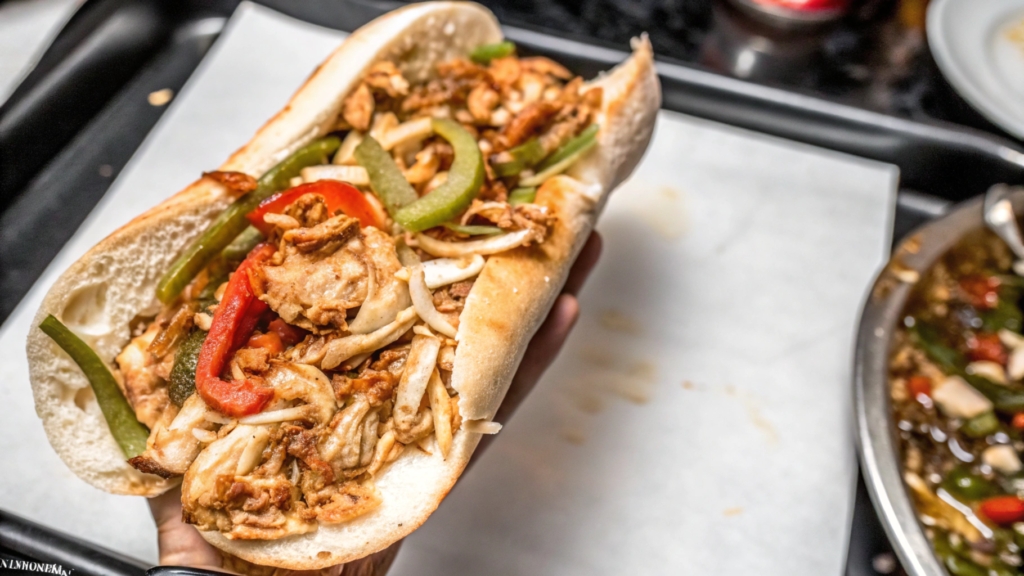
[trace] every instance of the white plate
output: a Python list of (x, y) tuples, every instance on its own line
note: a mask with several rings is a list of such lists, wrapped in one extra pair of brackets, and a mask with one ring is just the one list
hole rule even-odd
[(933, 0), (928, 10), (927, 34), (930, 47), (939, 67), (948, 80), (969, 103), (988, 119), (1016, 137), (1024, 139), (1024, 0)]

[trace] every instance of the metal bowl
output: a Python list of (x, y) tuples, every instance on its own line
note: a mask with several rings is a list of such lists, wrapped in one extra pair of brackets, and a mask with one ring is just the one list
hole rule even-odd
[[(920, 277), (944, 254), (968, 233), (983, 228), (982, 196), (959, 205), (946, 215), (917, 229), (901, 242), (889, 263), (876, 278), (862, 312), (856, 344), (854, 375), (857, 438), (862, 470), (869, 492), (886, 532), (907, 572), (912, 576), (946, 576), (946, 571), (936, 556), (918, 520), (908, 492), (903, 481), (895, 425), (893, 421), (888, 381), (888, 365), (893, 337), (913, 286), (905, 280), (913, 279), (915, 271)], [(1015, 189), (1010, 198), (1016, 214), (1024, 213), (1024, 189)]]

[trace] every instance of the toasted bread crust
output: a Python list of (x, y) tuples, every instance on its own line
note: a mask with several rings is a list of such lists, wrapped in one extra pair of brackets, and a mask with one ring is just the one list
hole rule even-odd
[[(453, 385), (460, 393), (460, 409), (464, 419), (491, 419), (501, 402), (531, 338), (549, 310), (611, 189), (632, 172), (650, 139), (661, 97), (649, 42), (640, 39), (631, 58), (598, 81), (605, 90), (597, 147), (566, 175), (552, 178), (538, 192), (537, 202), (547, 206), (556, 220), (545, 243), (492, 256), (476, 281), (461, 318)], [(412, 5), (385, 15), (351, 35), (312, 75), (283, 110), (218, 169), (259, 175), (296, 149), (327, 132), (344, 99), (365, 69), (380, 59), (395, 60), (410, 79), (422, 79), (438, 61), (466, 54), (471, 47), (500, 40), (501, 31), (491, 12), (473, 3), (442, 2)], [(223, 184), (203, 178), (107, 237), (73, 265), (53, 284), (36, 316), (34, 327), (49, 313), (56, 315), (85, 339), (109, 363), (129, 340), (128, 322), (142, 311), (153, 308), (156, 281), (176, 257), (233, 198)], [(384, 503), (372, 512), (345, 524), (323, 525), (315, 532), (269, 541), (231, 541), (218, 532), (201, 533), (214, 546), (251, 562), (291, 569), (317, 569), (357, 559), (382, 549), (418, 528), (442, 501), (469, 461), (481, 435), (457, 431), (447, 460), (409, 449), (376, 480)], [(139, 472), (127, 464), (88, 391), (83, 373), (36, 326), (29, 333), (27, 348), (36, 407), (52, 445), (68, 466), (82, 479), (110, 493), (157, 496), (178, 482)]]

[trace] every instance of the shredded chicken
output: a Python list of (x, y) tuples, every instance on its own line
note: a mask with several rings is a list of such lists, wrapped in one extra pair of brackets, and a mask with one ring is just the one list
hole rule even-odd
[(367, 84), (363, 83), (345, 100), (343, 110), (343, 117), (345, 121), (355, 129), (361, 131), (365, 131), (369, 129), (375, 106), (374, 99)]
[(171, 404), (165, 377), (161, 376), (159, 363), (148, 350), (160, 329), (159, 322), (154, 321), (143, 334), (131, 340), (128, 345), (116, 358), (122, 377), (120, 381), (124, 394), (133, 408), (139, 421), (152, 429)]
[(404, 302), (402, 289), (392, 277), (401, 266), (397, 259), (393, 241), (384, 233), (372, 228), (360, 232), (355, 219), (342, 215), (332, 217), (309, 228), (292, 229), (283, 234), (280, 249), (273, 260), (262, 270), (264, 294), (260, 297), (287, 322), (319, 334), (348, 329), (348, 310), (362, 306), (373, 286), (375, 299), (384, 301), (380, 317), (365, 324), (391, 320), (388, 315), (390, 308), (398, 308)]

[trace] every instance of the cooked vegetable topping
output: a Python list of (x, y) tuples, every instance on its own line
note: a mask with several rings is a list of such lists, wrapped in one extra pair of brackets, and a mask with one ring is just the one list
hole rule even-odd
[(329, 137), (314, 142), (300, 149), (271, 169), (259, 179), (256, 189), (242, 196), (229, 206), (185, 252), (171, 266), (158, 283), (157, 296), (164, 303), (170, 303), (200, 271), (248, 227), (246, 215), (272, 194), (289, 186), (291, 179), (299, 175), (302, 168), (319, 163), (324, 163), (340, 147), (340, 139)]
[(454, 159), (445, 182), (426, 195), (394, 212), (394, 219), (408, 231), (417, 232), (439, 225), (453, 218), (466, 209), (479, 192), (484, 180), (484, 167), (482, 155), (475, 137), (456, 122), (446, 119), (433, 119), (433, 126), (435, 131), (452, 145), (454, 153)]
[(264, 235), (256, 228), (250, 225), (229, 244), (221, 253), (221, 258), (226, 261), (231, 262), (239, 262), (245, 259), (249, 252), (257, 245), (265, 240)]
[(1003, 243), (989, 233), (981, 230), (952, 248), (915, 286), (890, 360), (891, 392), (906, 480), (926, 533), (947, 570), (954, 575), (1019, 575), (1024, 539), (1024, 472), (1019, 451), (1024, 450), (1024, 371), (1013, 360), (1024, 347), (1020, 321), (1021, 279), (1011, 276), (1012, 257)]
[(517, 188), (510, 192), (508, 198), (509, 203), (512, 207), (522, 204), (527, 204), (532, 203), (535, 201), (537, 189), (534, 187), (525, 187), (521, 188)]
[(527, 142), (497, 155), (492, 160), (491, 166), (497, 175), (503, 177), (517, 175), (527, 168), (531, 168), (544, 159), (546, 152), (537, 138), (531, 138)]
[(196, 392), (195, 378), (200, 352), (207, 335), (206, 331), (199, 329), (194, 329), (178, 349), (174, 357), (174, 363), (169, 376), (168, 382), (170, 399), (176, 405), (181, 407), (188, 398)]
[(48, 315), (38, 327), (57, 343), (83, 371), (91, 386), (104, 418), (107, 422), (112, 435), (128, 459), (134, 457), (145, 451), (149, 431), (137, 419), (135, 414), (107, 366), (92, 349), (53, 315)]
[(391, 156), (380, 145), (373, 137), (364, 137), (355, 150), (355, 158), (368, 173), (371, 186), (378, 197), (392, 216), (402, 207), (413, 202), (417, 199), (416, 193), (397, 166)]
[(215, 314), (211, 328), (202, 345), (195, 373), (195, 383), (196, 389), (205, 402), (214, 409), (229, 416), (238, 417), (256, 413), (262, 410), (274, 395), (272, 390), (260, 387), (250, 380), (235, 380), (228, 382), (220, 379), (220, 373), (231, 355), (249, 336), (267, 305), (256, 297), (251, 285), (250, 271), (258, 264), (269, 259), (275, 251), (272, 245), (264, 244), (254, 249), (247, 259), (236, 269), (229, 282)]
[(501, 234), (503, 230), (496, 226), (466, 225), (461, 225), (450, 223), (445, 223), (444, 226), (448, 229), (459, 234), (468, 236), (489, 235)]
[(280, 214), (300, 197), (306, 194), (317, 194), (323, 198), (327, 211), (331, 214), (343, 213), (359, 220), (362, 226), (382, 228), (382, 223), (378, 221), (375, 212), (361, 192), (349, 184), (332, 180), (320, 180), (300, 185), (265, 199), (256, 209), (246, 215), (249, 221), (266, 236), (274, 226), (265, 221), (266, 214)]
[(564, 144), (554, 152), (537, 167), (537, 173), (533, 176), (520, 180), (520, 184), (527, 187), (538, 186), (550, 177), (560, 174), (565, 171), (597, 144), (596, 138), (599, 128), (597, 124), (592, 124), (578, 136)]
[(470, 55), (471, 60), (479, 64), (488, 64), (494, 59), (507, 57), (513, 55), (516, 49), (515, 44), (509, 41), (503, 41), (503, 42), (481, 46), (473, 50)]

